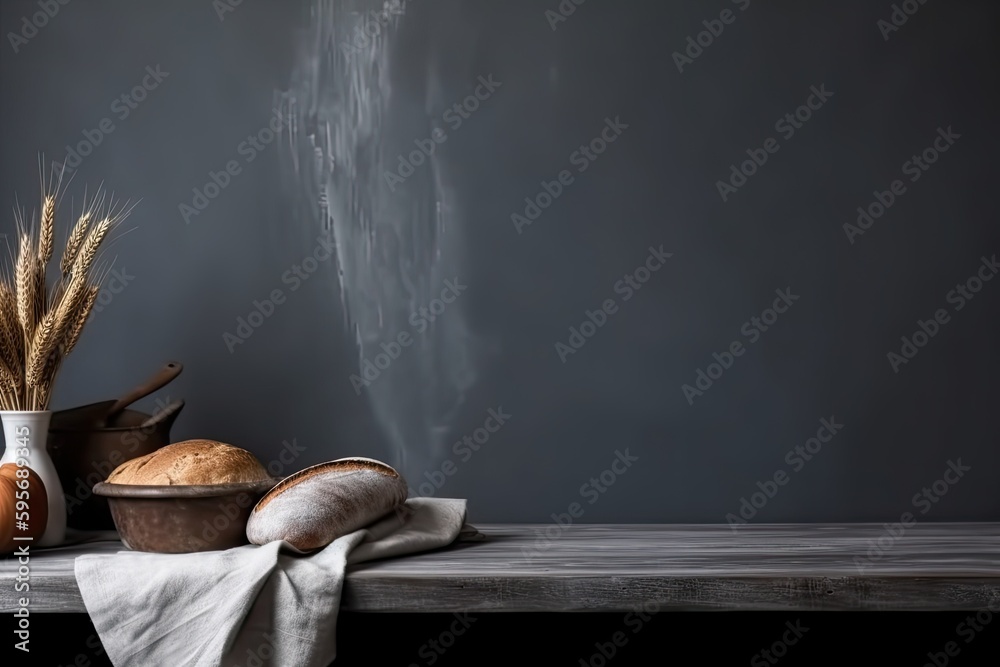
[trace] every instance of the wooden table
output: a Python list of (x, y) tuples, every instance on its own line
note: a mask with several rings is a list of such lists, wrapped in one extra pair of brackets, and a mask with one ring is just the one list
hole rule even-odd
[[(608, 612), (655, 606), (659, 610), (857, 610), (971, 610), (1000, 605), (1000, 523), (916, 524), (895, 538), (878, 524), (749, 524), (734, 531), (724, 525), (570, 525), (479, 524), (484, 541), (460, 543), (439, 551), (363, 564), (348, 571), (343, 598), (344, 610), (374, 612)], [(113, 553), (123, 548), (119, 541), (103, 541), (31, 554), (31, 612), (86, 612), (73, 575), (73, 558), (84, 553)], [(0, 564), (0, 611), (5, 613), (15, 608), (14, 580), (18, 563), (9, 557)]]

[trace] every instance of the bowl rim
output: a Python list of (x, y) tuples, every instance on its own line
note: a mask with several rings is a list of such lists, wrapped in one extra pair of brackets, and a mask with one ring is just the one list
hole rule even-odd
[(243, 492), (255, 492), (265, 493), (280, 482), (280, 478), (269, 477), (268, 479), (251, 482), (244, 482), (224, 484), (196, 485), (140, 485), (100, 482), (93, 486), (93, 494), (110, 498), (147, 498), (154, 499), (218, 497)]

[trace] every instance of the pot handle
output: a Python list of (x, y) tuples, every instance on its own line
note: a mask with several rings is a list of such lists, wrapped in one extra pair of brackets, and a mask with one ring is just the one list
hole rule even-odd
[(164, 425), (168, 431), (186, 403), (182, 398), (171, 403), (159, 411), (143, 422), (139, 427), (142, 428)]
[(149, 395), (168, 384), (182, 372), (183, 366), (178, 362), (168, 362), (159, 371), (145, 382), (137, 386), (115, 402), (108, 411), (104, 417), (103, 423), (106, 424), (110, 422), (129, 405), (136, 401)]

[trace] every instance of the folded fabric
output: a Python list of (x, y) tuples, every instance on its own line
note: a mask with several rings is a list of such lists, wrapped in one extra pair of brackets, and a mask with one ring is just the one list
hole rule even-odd
[(250, 545), (223, 551), (183, 554), (157, 554), (123, 551), (110, 555), (84, 555), (75, 560), (75, 574), (84, 602), (109, 658), (116, 667), (185, 666), (207, 667), (264, 666), (327, 667), (336, 656), (336, 625), (346, 568), (349, 564), (440, 548), (476, 532), (465, 524), (466, 501), (459, 499), (417, 498), (406, 500), (406, 511), (391, 513), (368, 527), (342, 537), (318, 552), (303, 554), (282, 540), (262, 546)]

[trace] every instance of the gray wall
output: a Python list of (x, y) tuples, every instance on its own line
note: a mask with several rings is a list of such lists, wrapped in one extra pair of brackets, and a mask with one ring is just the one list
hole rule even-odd
[[(428, 174), (447, 195), (453, 223), (435, 242), (443, 257), (421, 274), (431, 294), (450, 268), (470, 287), (400, 361), (358, 396), (348, 379), (382, 342), (410, 329), (404, 316), (372, 333), (373, 306), (346, 272), (348, 308), (342, 304), (337, 261), (326, 261), (294, 292), (281, 276), (315, 247), (321, 229), (287, 167), (309, 119), (247, 163), (239, 144), (263, 127), (303, 61), (298, 3), (248, 0), (220, 19), (208, 0), (70, 2), (15, 53), (8, 36), (37, 8), (34, 2), (4, 0), (0, 14), (1, 204), (36, 201), (38, 152), (57, 160), (106, 116), (116, 127), (78, 168), (69, 192), (77, 198), (102, 180), (120, 196), (142, 200), (108, 257), (134, 278), (93, 319), (59, 380), (55, 409), (116, 396), (168, 359), (183, 361), (186, 372), (159, 397), (188, 399), (174, 438), (209, 437), (237, 444), (271, 462), (288, 440), (305, 449), (287, 470), (347, 455), (368, 455), (400, 466), (415, 489), (443, 466), (454, 473), (436, 494), (470, 498), (473, 520), (544, 521), (579, 500), (587, 522), (720, 522), (779, 470), (788, 478), (752, 521), (896, 520), (908, 510), (923, 520), (998, 520), (1000, 513), (995, 477), (1000, 458), (996, 425), (1000, 280), (992, 280), (959, 311), (946, 295), (1000, 250), (996, 201), (997, 7), (990, 2), (927, 3), (885, 40), (876, 22), (892, 13), (889, 2), (733, 3), (586, 2), (552, 31), (544, 13), (555, 1), (489, 3), (413, 0), (397, 27), (382, 33), (387, 83), (378, 153), (387, 165), (440, 123), (444, 109), (474, 92), (477, 76), (492, 73), (503, 86), (439, 146)], [(566, 168), (575, 180), (538, 220), (518, 234), (509, 216)], [(241, 173), (188, 225), (177, 209), (230, 159), (240, 162)], [(554, 346), (608, 297), (620, 307), (583, 347), (562, 362)], [(770, 136), (781, 148), (724, 203), (715, 184)], [(287, 301), (231, 353), (222, 336), (274, 289), (283, 289)], [(842, 226), (898, 178), (907, 190), (853, 245)], [(951, 318), (918, 354), (895, 373), (886, 356), (940, 308)], [(630, 127), (582, 174), (570, 161), (571, 152), (598, 135), (605, 117), (618, 117)], [(728, 7), (736, 19), (680, 73), (670, 55)], [(691, 405), (681, 389), (737, 339), (747, 350)], [(660, 244), (673, 256), (629, 302), (613, 287)], [(940, 126), (961, 136), (915, 183), (902, 164), (932, 144)], [(451, 448), (499, 406), (513, 417), (470, 457)], [(753, 343), (740, 327), (771, 304), (779, 287), (800, 297)], [(806, 101), (814, 84), (834, 93), (790, 139), (774, 122)], [(157, 65), (170, 74), (123, 120), (111, 104)], [(785, 458), (831, 416), (844, 427), (804, 466)], [(626, 450), (639, 460), (602, 493), (581, 488)], [(913, 499), (959, 460), (970, 469), (934, 504)], [(391, 206), (406, 211), (408, 189)]]

